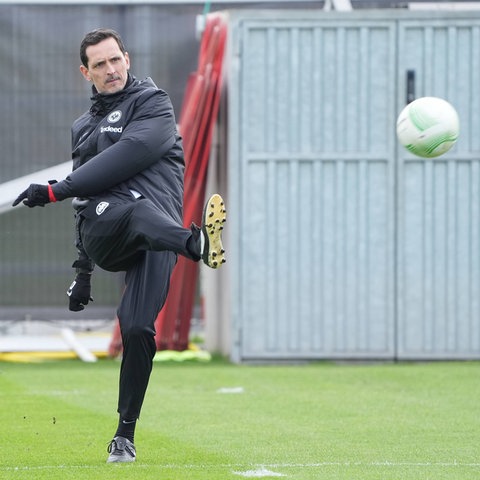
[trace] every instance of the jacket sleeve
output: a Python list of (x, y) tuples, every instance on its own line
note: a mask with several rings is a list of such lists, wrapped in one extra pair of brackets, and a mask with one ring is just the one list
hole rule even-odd
[(120, 183), (130, 178), (149, 167), (167, 153), (176, 142), (176, 125), (173, 107), (167, 94), (161, 90), (157, 90), (154, 95), (137, 107), (132, 118), (125, 128), (119, 141), (104, 150), (75, 170), (64, 180), (53, 185), (52, 189), (57, 200), (62, 200), (69, 197), (95, 195)]
[(77, 260), (73, 261), (72, 267), (76, 269), (77, 274), (81, 273), (90, 275), (93, 273), (95, 265), (94, 261), (90, 258), (84, 249), (79, 230), (80, 222), (80, 217), (77, 211), (75, 213), (75, 245), (77, 249)]

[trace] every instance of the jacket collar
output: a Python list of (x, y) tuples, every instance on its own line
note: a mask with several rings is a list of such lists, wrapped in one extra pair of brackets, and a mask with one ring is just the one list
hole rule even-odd
[(90, 111), (93, 116), (101, 115), (103, 116), (107, 113), (118, 103), (127, 95), (134, 85), (138, 84), (135, 77), (129, 73), (125, 87), (121, 91), (111, 94), (103, 94), (98, 92), (94, 85), (92, 85), (92, 104)]

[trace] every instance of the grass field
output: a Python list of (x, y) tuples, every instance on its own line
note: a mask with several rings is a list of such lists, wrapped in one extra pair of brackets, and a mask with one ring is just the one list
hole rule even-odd
[(105, 465), (107, 444), (115, 430), (117, 418), (115, 412), (119, 362), (108, 360), (89, 365), (74, 360), (34, 364), (0, 363), (0, 479), (124, 479), (221, 480), (246, 478), (407, 480), (438, 479), (479, 479), (480, 472), (480, 364), (473, 362), (458, 363), (347, 365), (321, 363), (299, 366), (236, 366), (220, 360), (202, 364), (155, 364), (136, 438), (138, 460), (135, 464)]

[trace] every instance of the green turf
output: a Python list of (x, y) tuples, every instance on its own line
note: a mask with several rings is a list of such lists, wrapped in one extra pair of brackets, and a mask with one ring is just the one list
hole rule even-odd
[[(391, 480), (476, 479), (480, 477), (480, 364), (474, 362), (384, 365), (338, 365), (322, 363), (299, 366), (235, 366), (219, 360), (205, 364), (156, 364), (136, 434), (138, 462), (128, 465), (105, 465), (107, 443), (116, 428), (117, 361), (103, 360), (95, 364), (68, 361), (34, 364), (0, 363), (0, 479), (103, 479), (221, 480), (249, 478), (241, 475), (271, 475), (262, 478)], [(243, 387), (243, 393), (218, 393), (221, 388), (232, 389)]]

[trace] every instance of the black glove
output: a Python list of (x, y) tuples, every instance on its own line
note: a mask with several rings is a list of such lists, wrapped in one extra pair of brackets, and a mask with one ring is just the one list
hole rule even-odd
[[(52, 193), (50, 185), (31, 184), (26, 190), (21, 193), (13, 203), (12, 206), (17, 206), (23, 199), (23, 204), (31, 208), (37, 206), (43, 207), (46, 204), (56, 200)], [(56, 182), (54, 181), (48, 183), (51, 184)]]
[(70, 286), (66, 294), (69, 296), (69, 311), (82, 311), (89, 302), (94, 300), (91, 296), (91, 275), (86, 273), (77, 273), (75, 279)]

